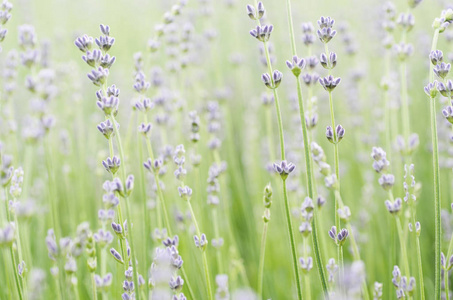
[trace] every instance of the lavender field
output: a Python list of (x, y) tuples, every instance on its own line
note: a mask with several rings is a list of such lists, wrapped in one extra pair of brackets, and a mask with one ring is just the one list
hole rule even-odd
[(453, 70), (453, 2), (448, 0), (343, 0), (264, 0), (169, 0), (137, 1), (2, 0), (0, 10), (0, 299), (240, 300), (327, 299), (453, 299)]

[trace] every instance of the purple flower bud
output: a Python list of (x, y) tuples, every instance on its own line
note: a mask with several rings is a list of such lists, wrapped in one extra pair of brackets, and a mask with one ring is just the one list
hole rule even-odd
[(444, 79), (448, 74), (451, 68), (451, 64), (443, 62), (441, 62), (434, 66), (433, 70), (434, 72), (439, 78)]
[(335, 143), (334, 136), (334, 134), (333, 130), (331, 126), (327, 126), (326, 129), (326, 138), (327, 138), (329, 142), (334, 143)]
[(275, 163), (273, 164), (274, 170), (278, 173), (279, 173), (283, 180), (285, 180), (291, 172), (293, 172), (296, 166), (293, 163), (289, 162), (288, 164), (286, 160), (284, 160), (279, 163)]
[(88, 73), (87, 76), (92, 82), (94, 84), (97, 86), (101, 86), (105, 83), (107, 78), (109, 74), (109, 70), (100, 66), (96, 69), (94, 69), (90, 72), (92, 73)]
[(110, 252), (114, 258), (116, 260), (120, 263), (123, 264), (124, 262), (122, 257), (119, 253), (118, 251), (113, 248), (112, 249), (111, 247)]
[(435, 50), (430, 52), (429, 57), (433, 65), (437, 65), (439, 63), (443, 61), (443, 52), (439, 50)]
[(323, 78), (319, 78), (319, 82), (323, 87), (326, 91), (330, 92), (334, 90), (340, 82), (341, 80), (341, 78), (335, 78), (331, 75), (328, 76)]
[(75, 40), (74, 44), (79, 48), (79, 50), (86, 53), (87, 51), (91, 50), (91, 48), (93, 44), (93, 38), (86, 35), (83, 35)]
[(108, 172), (114, 175), (115, 175), (119, 168), (121, 164), (121, 160), (117, 156), (113, 156), (113, 158), (108, 157), (107, 159), (102, 161), (102, 163), (104, 167), (107, 171)]
[(85, 56), (84, 54), (82, 57), (82, 58), (87, 64), (94, 68), (96, 68), (100, 63), (102, 54), (100, 50), (96, 49), (92, 50), (94, 51), (87, 51)]

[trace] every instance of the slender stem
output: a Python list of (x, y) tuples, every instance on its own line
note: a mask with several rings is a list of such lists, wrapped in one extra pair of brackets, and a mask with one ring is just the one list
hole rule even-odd
[(420, 241), (419, 236), (416, 236), (416, 240), (417, 256), (418, 263), (419, 277), (419, 284), (420, 294), (421, 298), (419, 298), (423, 300), (425, 299), (424, 284), (423, 272), (421, 254)]
[(403, 60), (400, 64), (401, 87), (402, 109), (403, 132), (406, 144), (408, 140), (410, 133), (410, 128), (409, 107), (408, 100), (406, 70), (406, 62)]
[[(101, 250), (100, 256), (101, 262), (100, 261), (101, 267), (101, 276), (105, 276), (106, 274), (106, 262), (107, 264), (105, 253), (106, 255), (107, 248), (105, 247), (104, 246)], [(106, 292), (102, 291), (101, 296), (102, 300), (104, 297)], [(103, 225), (104, 231), (105, 229), (105, 225)], [(78, 292), (78, 289), (77, 290)]]
[(449, 292), (448, 275), (448, 271), (446, 270), (444, 270), (444, 283), (445, 299), (448, 300), (449, 300)]
[[(435, 300), (441, 299), (441, 283), (440, 285), (441, 277), (440, 257), (441, 245), (441, 213), (440, 192), (439, 163), (438, 142), (437, 131), (436, 108), (436, 100), (430, 97), (430, 105), (431, 127), (432, 140), (433, 160), (433, 174), (434, 194), (435, 228)], [(434, 33), (431, 50), (436, 50), (439, 33), (439, 29), (436, 29)], [(431, 63), (430, 68), (430, 72), (429, 76), (430, 82), (434, 82), (434, 75), (433, 66)]]
[[(387, 153), (387, 157), (390, 162), (391, 160), (392, 151), (391, 143), (392, 139), (391, 132), (391, 126), (390, 117), (391, 113), (390, 108), (390, 100), (388, 88), (384, 91), (385, 109), (385, 136)], [(385, 80), (389, 82), (390, 64), (390, 60), (391, 56), (390, 50), (386, 50), (385, 61)]]
[(258, 287), (257, 285), (258, 296), (260, 300), (264, 298), (262, 296), (263, 278), (264, 270), (265, 256), (265, 252), (266, 240), (267, 236), (268, 222), (264, 222), (261, 242), (260, 255), (259, 263), (258, 276)]
[(302, 291), (300, 283), (300, 278), (299, 274), (297, 256), (294, 236), (291, 219), (289, 203), (287, 195), (286, 180), (283, 180), (283, 190), (285, 206), (286, 219), (287, 221), (288, 232), (290, 240), (290, 244), (292, 256), (294, 273), (296, 280), (296, 284), (298, 296), (298, 299), (302, 299)]
[[(208, 264), (207, 258), (205, 250), (202, 250), (203, 268), (204, 266), (205, 277), (206, 281), (208, 298), (213, 300), (212, 295), (210, 279)], [(198, 225), (190, 200), (187, 201), (191, 216), (195, 226), (196, 230), (198, 236), (201, 237), (201, 232)]]
[[(218, 207), (214, 206), (212, 208), (212, 217), (214, 229), (214, 233), (215, 239), (219, 239), (220, 235), (219, 234), (219, 228), (218, 223), (219, 219), (217, 217), (217, 208)], [(216, 257), (218, 273), (221, 274), (223, 274), (223, 266), (222, 261), (221, 250), (222, 249), (218, 248), (214, 251), (216, 251)]]
[[(310, 285), (311, 287), (310, 280), (310, 276), (308, 271), (304, 273), (305, 280), (305, 289), (304, 287), (305, 293), (305, 299), (311, 299), (311, 290)], [(303, 238), (304, 255), (305, 259), (308, 259), (308, 252), (309, 248), (308, 241), (309, 237), (307, 236)]]
[(340, 289), (341, 291), (345, 292), (344, 275), (344, 270), (343, 253), (343, 247), (344, 246), (340, 245), (338, 247), (339, 256), (340, 260), (339, 260), (341, 264), (339, 267), (339, 283), (341, 284)]
[(182, 268), (180, 269), (184, 279), (185, 279), (185, 285), (189, 291), (190, 299), (195, 299), (194, 293), (190, 284), (188, 280), (188, 276), (186, 274), (184, 267), (180, 267)]
[(269, 158), (270, 162), (276, 161), (274, 160), (276, 159), (275, 156), (274, 145), (272, 139), (273, 134), (272, 123), (272, 118), (271, 111), (270, 107), (265, 106), (266, 114), (266, 127), (268, 144), (269, 152)]
[[(314, 196), (312, 164), (309, 147), (308, 132), (306, 123), (302, 92), (299, 76), (296, 76), (296, 80), (298, 97), (298, 101), (300, 118), (303, 134), (305, 161), (307, 173), (306, 180), (307, 178), (306, 186), (307, 184), (308, 194), (311, 199), (314, 199)], [(313, 246), (315, 254), (315, 258), (317, 263), (319, 276), (320, 278), (324, 294), (328, 296), (328, 290), (327, 283), (324, 272), (321, 254), (319, 248), (319, 242), (317, 236), (317, 228), (316, 217), (315, 215), (312, 221), (313, 242)], [(292, 55), (296, 56), (297, 54), (293, 22), (292, 18), (291, 5), (290, 0), (286, 0), (287, 16), (289, 24)], [(295, 274), (298, 274), (297, 269)], [(309, 278), (306, 279), (309, 283)], [(310, 287), (307, 285), (306, 289)], [(313, 214), (316, 215), (317, 211)], [(296, 265), (297, 267), (297, 260)]]
[[(158, 194), (158, 199), (156, 207), (157, 207), (157, 220), (158, 226), (161, 230), (163, 227), (162, 219), (161, 206), (162, 206), (164, 201), (163, 198), (163, 194), (160, 187), (159, 177), (158, 172), (155, 172), (154, 175), (157, 190)], [(150, 140), (149, 138), (146, 138), (146, 144), (148, 152), (148, 154), (151, 160), (154, 161), (154, 155)], [(145, 125), (148, 121), (147, 116), (145, 112), (144, 117), (144, 119)], [(167, 224), (168, 228), (169, 224)]]
[[(56, 185), (53, 171), (53, 167), (51, 150), (49, 140), (49, 134), (45, 138), (44, 142), (46, 161), (46, 165), (48, 177), (49, 183), (48, 181), (49, 199), (51, 210), (51, 217), (52, 225), (54, 229), (56, 240), (59, 240), (61, 236), (61, 228), (59, 223), (57, 203), (57, 193), (55, 189)], [(61, 292), (60, 296), (65, 295), (64, 282), (64, 268), (60, 267), (58, 268), (57, 283), (57, 289)], [(61, 265), (61, 258), (56, 257)]]
[(412, 231), (413, 233), (413, 237), (416, 243), (416, 249), (415, 249), (417, 257), (417, 265), (418, 269), (419, 281), (420, 299), (424, 300), (425, 299), (424, 290), (424, 286), (423, 271), (421, 253), (420, 243), (419, 236), (420, 233), (416, 232), (415, 228), (416, 220), (416, 209), (415, 202), (411, 202), (410, 205), (412, 224), (414, 227)]
[(407, 276), (411, 275), (410, 274), (409, 270), (409, 266), (407, 254), (406, 245), (404, 237), (404, 235), (400, 219), (397, 214), (396, 216), (395, 214), (395, 219), (397, 227), (398, 234), (400, 242), (401, 251), (403, 267)]
[(92, 289), (93, 299), (96, 300), (97, 300), (97, 290), (94, 276), (95, 274), (93, 271), (91, 274), (91, 279)]
[[(143, 250), (145, 266), (150, 266), (149, 257), (147, 251), (149, 243), (148, 232), (151, 231), (151, 227), (146, 199), (147, 199), (146, 195), (145, 178), (144, 169), (141, 165), (140, 170), (141, 185), (142, 191), (141, 189), (142, 196), (141, 194), (143, 205), (143, 216), (144, 220), (143, 231), (143, 245), (144, 249)], [(137, 136), (138, 146), (140, 161), (141, 162), (144, 160), (143, 153), (141, 138), (140, 136)], [(149, 285), (146, 283), (145, 288), (148, 295), (149, 293)], [(148, 272), (145, 272), (145, 283), (147, 280)]]
[[(161, 212), (161, 206), (162, 206), (166, 223), (168, 235), (172, 235), (172, 231), (167, 213), (166, 207), (162, 190), (160, 184), (159, 175), (155, 171), (154, 176), (156, 184), (158, 196), (157, 211), (157, 220), (158, 226), (161, 230), (163, 227)], [(195, 299), (193, 291), (191, 287), (190, 283), (183, 266), (182, 265), (181, 271), (185, 281), (185, 286), (187, 286), (190, 295), (192, 299)], [(146, 138), (146, 144), (149, 156), (151, 160), (154, 160), (154, 155), (150, 140), (149, 138)], [(145, 124), (148, 123), (146, 114), (144, 114), (144, 120)]]
[(11, 244), (10, 248), (11, 262), (12, 260), (14, 273), (15, 278), (16, 286), (19, 297), (20, 300), (24, 299), (23, 298), (23, 292), (19, 277), (17, 268), (17, 264), (16, 259), (14, 253), (13, 247)]
[[(303, 134), (304, 148), (305, 153), (304, 154), (305, 161), (307, 173), (306, 180), (307, 178), (308, 196), (314, 201), (314, 183), (312, 163), (312, 159), (310, 153), (307, 125), (306, 126), (305, 117), (304, 106), (303, 102), (301, 84), (298, 76), (296, 78), (298, 97), (299, 110)], [(322, 256), (317, 235), (317, 223), (315, 222), (315, 218), (317, 214), (317, 209), (314, 213), (314, 217), (312, 221), (313, 245), (316, 260), (318, 268), (318, 271), (322, 286), (324, 294), (328, 296), (328, 289), (326, 277), (325, 277), (322, 259)]]
[[(131, 219), (131, 215), (128, 196), (125, 193), (124, 197), (126, 210), (126, 214), (128, 230), (129, 237), (131, 249), (133, 276), (134, 285), (137, 289), (139, 288), (138, 281), (138, 275), (136, 263), (137, 263), (135, 254), (135, 250), (132, 230)], [(123, 164), (120, 169), (121, 169), (122, 180), (123, 184), (126, 180), (125, 162), (123, 148), (119, 131), (116, 125), (117, 123), (113, 114), (113, 112), (110, 116), (114, 129), (119, 151), (120, 157)], [(138, 300), (140, 299), (140, 293), (135, 293)]]

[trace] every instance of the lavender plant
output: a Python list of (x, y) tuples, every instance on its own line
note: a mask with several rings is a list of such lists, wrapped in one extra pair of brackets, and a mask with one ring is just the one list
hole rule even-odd
[[(0, 77), (0, 235), (0, 299), (236, 299), (450, 299), (453, 249), (452, 185), (453, 175), (452, 31), (453, 14), (448, 2), (411, 0), (392, 3), (361, 1), (345, 6), (338, 3), (253, 1), (249, 5), (233, 0), (108, 2), (98, 1), (92, 3), (40, 1), (31, 5), (13, 5), (4, 0), (0, 4)], [(426, 39), (427, 26), (433, 19), (431, 46)], [(253, 20), (250, 35), (243, 30)]]

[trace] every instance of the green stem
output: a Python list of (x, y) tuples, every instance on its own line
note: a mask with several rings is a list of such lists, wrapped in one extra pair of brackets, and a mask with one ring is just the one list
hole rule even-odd
[(19, 277), (17, 268), (17, 264), (16, 259), (14, 253), (13, 247), (11, 244), (10, 248), (10, 252), (11, 258), (13, 265), (14, 274), (15, 278), (16, 286), (19, 297), (20, 300), (24, 299), (23, 296), (23, 292)]
[[(439, 163), (438, 142), (437, 131), (436, 108), (436, 100), (430, 97), (430, 105), (431, 127), (432, 140), (433, 160), (433, 174), (434, 194), (435, 228), (435, 299), (437, 300), (441, 299), (441, 271), (440, 262), (441, 240), (441, 211), (440, 194)], [(431, 50), (436, 50), (439, 33), (439, 29), (436, 29), (434, 33)], [(430, 72), (429, 76), (430, 82), (434, 81), (433, 65), (431, 63), (430, 68)]]
[[(314, 201), (314, 183), (312, 163), (312, 159), (310, 153), (310, 147), (308, 137), (308, 133), (307, 126), (305, 120), (305, 115), (304, 108), (301, 85), (299, 78), (300, 77), (296, 77), (297, 88), (298, 96), (299, 112), (300, 116), (302, 129), (303, 133), (304, 149), (304, 155), (307, 173), (306, 179), (307, 181), (306, 183), (308, 191), (308, 196)], [(324, 294), (328, 296), (328, 290), (327, 281), (324, 272), (322, 257), (320, 250), (319, 242), (317, 236), (317, 225), (313, 217), (312, 225), (313, 239), (313, 246), (315, 254), (315, 258), (318, 266), (318, 271)], [(314, 213), (314, 217), (317, 213), (317, 209)]]
[(260, 300), (264, 298), (262, 296), (263, 278), (264, 270), (265, 256), (265, 252), (266, 240), (267, 236), (268, 222), (264, 222), (261, 242), (260, 255), (259, 263), (258, 276), (258, 284), (257, 288), (258, 296)]
[(94, 277), (95, 273), (93, 271), (91, 274), (92, 291), (93, 299), (96, 300), (97, 300), (97, 290), (95, 281)]
[[(163, 227), (161, 212), (161, 206), (163, 207), (166, 224), (168, 233), (171, 237), (172, 232), (167, 212), (163, 194), (162, 190), (160, 186), (160, 182), (158, 172), (154, 172), (154, 176), (156, 184), (158, 196), (158, 202), (156, 206), (157, 208), (157, 218), (158, 226), (161, 230)], [(183, 266), (182, 265), (181, 271), (185, 281), (185, 286), (187, 286), (190, 295), (192, 299), (195, 299), (193, 291), (191, 287), (190, 283)], [(149, 156), (152, 161), (154, 160), (154, 155), (150, 140), (149, 138), (146, 138), (146, 144)], [(145, 124), (148, 123), (146, 114), (144, 114), (144, 120)]]
[(448, 300), (449, 300), (449, 293), (448, 276), (448, 271), (446, 270), (444, 270), (444, 283), (445, 299)]
[(295, 273), (297, 291), (298, 295), (298, 299), (301, 300), (302, 298), (302, 292), (298, 267), (298, 263), (296, 249), (294, 236), (291, 219), (289, 203), (287, 195), (286, 180), (284, 179), (282, 180), (283, 184), (283, 190), (285, 206), (285, 210), (288, 230), (288, 232), (290, 240), (290, 244), (292, 256), (294, 273)]
[(395, 219), (397, 227), (398, 234), (400, 242), (401, 251), (403, 267), (405, 272), (406, 276), (409, 276), (410, 274), (409, 270), (409, 266), (406, 248), (406, 244), (405, 242), (404, 235), (400, 219), (397, 214), (396, 216), (395, 214)]
[(404, 138), (406, 143), (408, 143), (408, 139), (410, 134), (410, 125), (409, 110), (408, 97), (407, 88), (406, 67), (406, 62), (402, 61), (400, 64), (401, 87), (402, 108), (401, 113), (402, 111), (403, 130)]
[(272, 117), (270, 107), (265, 106), (266, 114), (266, 127), (268, 143), (269, 153), (269, 158), (270, 162), (274, 162), (276, 158), (275, 159), (275, 154), (274, 147), (272, 139), (273, 134), (272, 125)]
[[(310, 276), (308, 271), (307, 270), (304, 274), (305, 280), (305, 299), (311, 299), (311, 290), (310, 285), (311, 287), (310, 280)], [(308, 252), (309, 248), (308, 241), (308, 236), (303, 238), (303, 250), (305, 259), (308, 259)]]
[[(217, 208), (218, 207), (214, 206), (212, 208), (212, 220), (214, 224), (214, 231), (215, 239), (217, 239), (218, 240), (220, 236), (219, 233), (219, 228), (218, 223), (219, 219), (217, 217)], [(218, 272), (219, 274), (223, 274), (224, 273), (223, 268), (221, 250), (222, 249), (218, 248), (214, 250), (216, 250), (216, 256)]]
[[(130, 242), (131, 250), (133, 273), (133, 278), (134, 284), (137, 290), (139, 288), (138, 281), (138, 274), (137, 269), (134, 243), (132, 230), (131, 219), (131, 215), (128, 196), (124, 193), (124, 198), (125, 202), (127, 223), (128, 229), (128, 233)], [(110, 114), (111, 121), (113, 125), (117, 142), (121, 161), (122, 161), (121, 172), (123, 185), (125, 183), (126, 179), (125, 162), (123, 148), (119, 131), (116, 125), (117, 123), (113, 114), (114, 113)], [(138, 300), (140, 299), (140, 293), (135, 293)]]
[[(392, 139), (391, 132), (391, 126), (390, 117), (391, 113), (390, 108), (390, 100), (388, 88), (387, 88), (384, 93), (385, 107), (385, 137), (386, 141), (387, 157), (390, 162), (391, 160), (392, 151), (391, 143)], [(386, 71), (385, 76), (385, 80), (389, 82), (390, 64), (390, 56), (391, 54), (389, 50), (386, 51), (385, 60), (385, 69)]]
[(418, 261), (419, 277), (419, 284), (421, 299), (424, 300), (425, 298), (424, 287), (424, 283), (423, 272), (421, 255), (420, 240), (418, 235), (416, 238), (417, 256)]
[[(206, 251), (202, 249), (203, 269), (204, 267), (205, 277), (206, 281), (208, 298), (211, 300), (213, 299), (212, 295), (210, 279), (208, 264), (206, 253)], [(190, 200), (187, 201), (191, 216), (193, 221), (196, 229), (197, 234), (201, 239), (201, 232), (198, 225)]]

